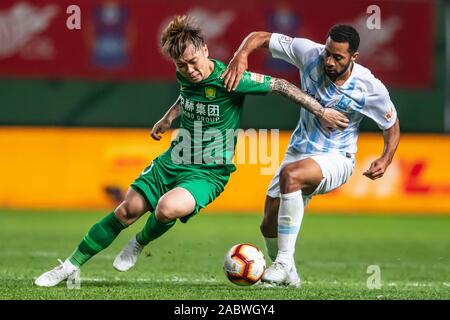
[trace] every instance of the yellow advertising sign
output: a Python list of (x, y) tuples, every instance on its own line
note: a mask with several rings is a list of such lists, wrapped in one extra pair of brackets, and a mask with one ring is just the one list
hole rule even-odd
[[(0, 207), (15, 208), (52, 208), (113, 209), (120, 200), (130, 184), (153, 159), (168, 148), (172, 133), (166, 133), (160, 142), (152, 140), (149, 135), (149, 130), (115, 129), (23, 128), (5, 128), (0, 128), (0, 147), (2, 151), (0, 159)], [(354, 174), (344, 186), (326, 195), (315, 196), (309, 205), (307, 211), (362, 213), (409, 213), (428, 214), (433, 213), (450, 214), (450, 137), (443, 135), (403, 135), (394, 160), (383, 178), (373, 181), (361, 175), (382, 152), (383, 139), (381, 134), (360, 134)], [(262, 213), (266, 190), (273, 174), (280, 164), (290, 137), (289, 132), (265, 131), (252, 132), (248, 130), (240, 134), (236, 154), (237, 172), (233, 173), (225, 190), (215, 202), (208, 206), (207, 211), (242, 212), (255, 212)]]

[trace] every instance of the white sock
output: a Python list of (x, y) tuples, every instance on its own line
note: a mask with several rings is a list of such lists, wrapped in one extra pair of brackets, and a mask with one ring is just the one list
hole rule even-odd
[(295, 260), (293, 256), (292, 259), (290, 272), (294, 272), (297, 273), (296, 265), (295, 264)]
[[(277, 256), (278, 252), (278, 238), (276, 237), (274, 238), (264, 237), (264, 240), (266, 248), (268, 255), (272, 262), (274, 262)], [(297, 271), (294, 257), (292, 257), (292, 262), (290, 272), (292, 272), (296, 273)]]
[(65, 269), (69, 271), (71, 271), (79, 269), (81, 269), (77, 266), (76, 266), (67, 258), (63, 263)]
[(304, 205), (301, 190), (287, 194), (281, 194), (280, 199), (280, 204), (278, 216), (278, 245), (279, 249), (276, 261), (290, 268), (292, 267), (296, 241), (301, 224), (304, 212)]
[(273, 238), (264, 237), (264, 240), (266, 247), (268, 255), (270, 258), (272, 262), (276, 259), (278, 251), (278, 239), (277, 237)]

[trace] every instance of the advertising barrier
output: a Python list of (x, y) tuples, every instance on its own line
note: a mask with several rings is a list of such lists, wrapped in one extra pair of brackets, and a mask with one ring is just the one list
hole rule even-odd
[[(161, 55), (158, 43), (161, 31), (175, 14), (191, 14), (204, 30), (210, 57), (228, 62), (242, 41), (250, 32), (260, 30), (307, 38), (323, 44), (330, 27), (338, 23), (352, 24), (359, 32), (361, 37), (359, 62), (370, 70), (388, 86), (406, 88), (430, 88), (432, 84), (433, 59), (434, 55), (433, 41), (434, 1), (425, 0), (405, 1), (400, 0), (380, 1), (375, 6), (371, 0), (352, 1), (348, 0), (340, 1), (338, 6), (333, 0), (319, 1), (259, 1), (255, 0), (203, 1), (173, 0), (169, 2), (140, 0), (131, 1), (117, 0), (32, 0), (21, 1), (1, 0), (0, 5), (0, 76), (102, 79), (113, 79), (123, 81), (140, 79), (153, 80), (173, 80), (175, 76), (173, 64)], [(298, 70), (282, 61), (272, 59), (268, 54), (256, 53), (251, 59), (250, 68), (257, 72), (285, 78), (293, 82), (298, 82)], [(419, 47), (421, 54), (415, 54)]]
[[(129, 185), (153, 159), (168, 148), (172, 133), (166, 133), (160, 142), (152, 140), (149, 135), (149, 130), (119, 129), (90, 129), (1, 127), (0, 132), (0, 207), (6, 208), (77, 209), (112, 209), (121, 200)], [(440, 135), (403, 135), (394, 160), (383, 178), (373, 181), (361, 175), (382, 152), (384, 138), (379, 134), (360, 134), (354, 174), (344, 186), (328, 194), (314, 197), (308, 206), (307, 211), (351, 213), (387, 213), (450, 214), (450, 136)], [(291, 134), (274, 130), (247, 130), (240, 133), (234, 161), (237, 167), (224, 191), (217, 200), (205, 209), (209, 212), (262, 212), (266, 190), (273, 174), (279, 166)]]

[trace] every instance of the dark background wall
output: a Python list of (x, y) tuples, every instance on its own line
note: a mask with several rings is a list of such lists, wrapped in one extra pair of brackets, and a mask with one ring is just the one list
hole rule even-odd
[[(163, 114), (178, 95), (178, 89), (175, 82), (135, 82), (47, 79), (0, 79), (0, 94), (1, 98), (0, 117), (0, 125), (90, 126), (123, 127), (151, 127)], [(445, 80), (445, 42), (444, 13), (442, 1), (436, 7), (435, 37), (434, 80), (431, 90), (400, 90), (389, 88), (392, 99), (398, 110), (403, 132), (444, 132)], [(265, 97), (247, 97), (242, 124), (242, 128), (276, 128), (289, 130), (295, 127), (298, 119), (298, 107), (281, 97), (269, 95)], [(362, 124), (362, 131), (377, 130), (376, 126), (367, 118)], [(420, 55), (420, 48), (410, 54)]]

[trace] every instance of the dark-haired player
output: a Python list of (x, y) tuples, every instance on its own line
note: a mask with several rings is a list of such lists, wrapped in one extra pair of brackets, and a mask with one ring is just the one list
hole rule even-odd
[(228, 91), (234, 90), (247, 66), (248, 55), (258, 48), (267, 48), (275, 59), (283, 59), (300, 70), (301, 89), (317, 100), (325, 107), (333, 108), (346, 114), (350, 121), (349, 125), (344, 131), (324, 130), (314, 116), (302, 109), (297, 127), (293, 133), (283, 161), (268, 188), (265, 206), (265, 212), (261, 228), (269, 255), (274, 263), (268, 268), (263, 276), (262, 281), (275, 284), (298, 286), (298, 277), (294, 261), (294, 250), (305, 208), (312, 196), (326, 193), (344, 184), (353, 172), (359, 125), (364, 116), (371, 118), (383, 132), (384, 146), (381, 157), (373, 161), (364, 175), (373, 180), (382, 177), (392, 160), (399, 142), (400, 132), (396, 110), (383, 83), (379, 80), (366, 68), (355, 62), (358, 56), (359, 34), (354, 28), (348, 25), (335, 25), (328, 31), (325, 45), (303, 38), (293, 38), (281, 34), (262, 32), (255, 32), (246, 37), (223, 75), (225, 85)]

